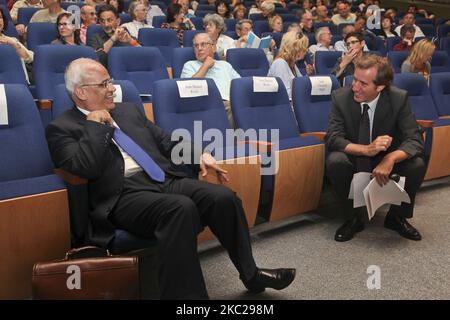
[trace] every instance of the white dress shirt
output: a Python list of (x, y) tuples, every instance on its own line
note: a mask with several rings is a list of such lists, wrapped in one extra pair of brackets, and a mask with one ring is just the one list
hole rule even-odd
[(380, 97), (380, 93), (379, 93), (376, 98), (369, 102), (364, 102), (360, 103), (361, 111), (361, 116), (362, 114), (364, 109), (363, 105), (366, 104), (370, 105), (369, 106), (368, 112), (370, 124), (370, 141), (372, 142), (373, 139), (372, 134), (372, 130), (373, 126), (374, 116), (379, 98)]

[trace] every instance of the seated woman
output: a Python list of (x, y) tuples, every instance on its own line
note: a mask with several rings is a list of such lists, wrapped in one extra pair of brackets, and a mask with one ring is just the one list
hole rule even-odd
[[(273, 62), (269, 69), (268, 76), (273, 77), (280, 77), (286, 88), (290, 101), (292, 98), (292, 82), (295, 77), (301, 77), (302, 75), (296, 64), (300, 60), (304, 58), (308, 50), (309, 39), (302, 33), (290, 31), (283, 36), (277, 58)], [(312, 74), (313, 70), (312, 66), (308, 65), (306, 69), (308, 74)]]
[(245, 19), (246, 17), (247, 10), (245, 6), (241, 3), (240, 3), (235, 6), (234, 7), (233, 12), (233, 16), (236, 21), (238, 21), (242, 19)]
[(148, 9), (145, 5), (137, 1), (133, 1), (129, 6), (129, 13), (133, 21), (123, 24), (122, 27), (126, 29), (131, 36), (137, 39), (138, 38), (139, 30), (142, 28), (153, 28), (153, 26), (149, 25), (146, 21)]
[(26, 48), (17, 38), (11, 37), (4, 35), (4, 31), (8, 28), (8, 20), (5, 15), (2, 7), (0, 7), (0, 45), (8, 45), (15, 49), (16, 53), (21, 59), (26, 79), (29, 83), (28, 73), (27, 75), (25, 63), (29, 64), (33, 62), (34, 53)]
[(163, 28), (172, 29), (176, 31), (178, 40), (181, 47), (183, 44), (183, 38), (185, 30), (195, 30), (195, 27), (191, 20), (185, 17), (181, 5), (177, 3), (171, 3), (167, 9), (167, 14), (166, 21), (160, 27)]
[(409, 55), (403, 63), (401, 67), (401, 73), (418, 73), (423, 75), (428, 82), (429, 79), (431, 67), (430, 61), (435, 50), (435, 45), (432, 41), (427, 39), (423, 39), (416, 43), (413, 48)]
[(80, 30), (76, 28), (74, 24), (75, 20), (71, 13), (65, 12), (58, 15), (56, 23), (56, 27), (58, 36), (57, 39), (53, 40), (50, 44), (63, 45), (82, 45), (79, 35)]
[(227, 19), (232, 18), (231, 12), (227, 4), (224, 0), (216, 0), (215, 5), (215, 12), (221, 16), (222, 18)]
[(283, 32), (283, 21), (281, 16), (277, 15), (276, 15), (269, 19), (269, 25), (271, 32), (277, 32), (275, 33)]
[(394, 37), (399, 35), (394, 31), (394, 21), (391, 15), (384, 15), (381, 20), (381, 24), (382, 28), (380, 29), (374, 29), (373, 32), (378, 36), (384, 39), (386, 39), (390, 37)]
[(203, 22), (205, 32), (209, 34), (211, 38), (215, 40), (216, 46), (216, 51), (218, 55), (221, 60), (225, 60), (226, 56), (226, 51), (231, 48), (236, 48), (235, 40), (230, 37), (223, 34), (226, 30), (226, 26), (223, 18), (219, 15), (214, 13), (215, 14), (208, 14), (204, 17)]
[(116, 9), (119, 14), (124, 13), (125, 13), (124, 5), (124, 1), (122, 0), (107, 0), (106, 3), (111, 5)]

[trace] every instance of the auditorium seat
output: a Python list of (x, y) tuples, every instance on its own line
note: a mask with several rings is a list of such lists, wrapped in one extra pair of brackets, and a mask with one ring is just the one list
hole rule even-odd
[(27, 48), (36, 53), (37, 47), (41, 45), (49, 44), (57, 38), (56, 24), (43, 22), (37, 23), (30, 23), (27, 28)]
[(25, 85), (27, 84), (22, 63), (15, 49), (8, 45), (0, 45), (0, 83), (17, 84), (21, 84)]
[(261, 49), (251, 48), (235, 48), (227, 50), (226, 59), (241, 76), (241, 77), (256, 76), (267, 76), (269, 68), (269, 63), (266, 56), (265, 52)]

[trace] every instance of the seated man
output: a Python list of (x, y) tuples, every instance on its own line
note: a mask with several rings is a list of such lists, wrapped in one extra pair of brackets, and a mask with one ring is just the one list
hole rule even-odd
[(240, 78), (240, 76), (228, 62), (214, 59), (215, 47), (212, 37), (206, 33), (198, 33), (193, 40), (193, 44), (197, 60), (194, 60), (186, 62), (181, 73), (181, 78), (210, 78), (214, 80), (219, 90), (224, 103), (228, 118), (233, 128), (234, 122), (232, 116), (230, 102), (230, 89), (231, 81), (236, 78)]
[(103, 30), (99, 33), (94, 34), (87, 40), (90, 47), (94, 48), (99, 58), (99, 60), (106, 68), (108, 64), (107, 60), (108, 56), (108, 53), (112, 47), (133, 46), (140, 46), (137, 40), (131, 36), (123, 27), (119, 26), (120, 22), (119, 15), (114, 7), (110, 5), (102, 5), (98, 12), (99, 22)]
[(315, 31), (316, 44), (310, 46), (309, 48), (309, 52), (313, 55), (318, 51), (335, 51), (334, 47), (331, 44), (332, 38), (333, 36), (329, 28), (330, 27), (320, 27)]
[(415, 35), (416, 30), (415, 29), (413, 25), (409, 24), (405, 24), (400, 28), (401, 41), (393, 46), (393, 51), (411, 51), (414, 45)]
[(347, 47), (347, 52), (343, 53), (341, 57), (337, 61), (335, 65), (331, 71), (331, 74), (335, 75), (342, 85), (345, 77), (353, 74), (355, 69), (354, 62), (359, 58), (363, 57), (363, 50), (365, 47), (365, 42), (364, 37), (362, 33), (356, 32), (349, 32), (344, 39), (345, 46)]
[[(350, 32), (355, 32), (355, 28), (354, 25), (348, 24), (349, 25), (345, 25), (342, 29), (341, 35), (343, 40), (336, 41), (334, 47), (336, 51), (347, 52), (348, 52), (348, 47), (347, 47), (344, 39), (346, 38), (347, 34), (352, 33)], [(364, 46), (364, 50), (362, 51), (369, 51), (366, 44)]]
[[(89, 186), (90, 216), (93, 226), (92, 242), (107, 247), (113, 238), (115, 227), (144, 238), (157, 238), (159, 249), (159, 286), (162, 299), (207, 299), (208, 297), (197, 253), (197, 235), (207, 224), (225, 248), (237, 269), (246, 288), (252, 292), (262, 292), (268, 287), (280, 290), (286, 287), (295, 279), (295, 269), (257, 269), (252, 253), (248, 227), (241, 201), (231, 190), (223, 186), (211, 184), (188, 177), (187, 165), (175, 165), (170, 154), (179, 141), (171, 141), (171, 136), (149, 121), (133, 104), (123, 103), (115, 105), (113, 101), (115, 88), (107, 71), (101, 64), (90, 59), (80, 58), (71, 63), (65, 73), (66, 86), (76, 106), (53, 121), (46, 129), (46, 135), (51, 155), (56, 166), (88, 180)], [(191, 163), (201, 164), (191, 168), (205, 176), (208, 168), (215, 170), (221, 181), (227, 180), (226, 171), (219, 167), (211, 155), (191, 151), (191, 155), (199, 154), (200, 159), (191, 158)]]
[[(328, 131), (326, 137), (326, 145), (328, 149), (328, 155), (326, 161), (326, 170), (336, 192), (348, 207), (352, 206), (352, 201), (348, 200), (349, 191), (353, 175), (357, 172), (371, 172), (378, 184), (382, 186), (389, 182), (389, 177), (393, 172), (406, 177), (405, 188), (411, 200), (411, 204), (391, 205), (383, 226), (398, 232), (403, 237), (413, 240), (421, 240), (421, 235), (406, 219), (412, 217), (413, 213), (415, 195), (424, 178), (426, 168), (423, 156), (423, 140), (408, 101), (407, 92), (390, 86), (393, 76), (393, 68), (386, 59), (375, 55), (368, 55), (355, 61), (355, 71), (352, 87), (344, 87), (332, 93), (332, 106), (329, 117)], [(364, 229), (364, 220), (367, 220), (367, 211), (358, 209), (351, 209), (350, 219), (338, 229), (335, 235), (335, 240), (340, 242), (352, 239), (354, 234)]]

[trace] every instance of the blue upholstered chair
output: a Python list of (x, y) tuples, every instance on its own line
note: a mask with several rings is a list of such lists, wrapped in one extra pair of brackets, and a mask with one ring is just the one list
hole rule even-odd
[(175, 31), (171, 29), (151, 28), (141, 28), (138, 35), (139, 42), (148, 47), (157, 47), (160, 51), (166, 62), (166, 66), (170, 66), (172, 60), (173, 50), (180, 47)]
[(332, 69), (335, 65), (339, 57), (341, 57), (342, 53), (343, 52), (335, 51), (317, 51), (314, 56), (315, 56), (315, 66), (317, 75), (328, 75), (330, 74)]
[(394, 69), (395, 74), (396, 73), (400, 73), (401, 71), (401, 66), (404, 61), (405, 61), (409, 54), (409, 52), (405, 51), (389, 51), (387, 55), (389, 61)]
[(450, 116), (450, 72), (443, 73), (437, 73), (431, 74), (429, 83), (431, 94), (439, 116)]
[(29, 8), (25, 7), (23, 8), (19, 8), (17, 18), (17, 24), (22, 24), (26, 26), (28, 25), (31, 18), (40, 8), (35, 8), (31, 7)]
[[(0, 95), (6, 94), (0, 100), (0, 138), (2, 142), (0, 148), (0, 249), (7, 259), (2, 260), (2, 271), (0, 275), (0, 282), (2, 286), (0, 293), (0, 299), (26, 299), (31, 297), (31, 279), (33, 264), (39, 261), (43, 261), (63, 258), (65, 253), (70, 247), (69, 212), (66, 186), (62, 180), (53, 173), (53, 168), (38, 111), (27, 87), (21, 84), (0, 85)], [(6, 101), (6, 106), (1, 102)]]
[(275, 159), (270, 163), (275, 170), (263, 177), (263, 188), (266, 192), (270, 186), (269, 180), (274, 177), (272, 208), (270, 216), (271, 221), (280, 219), (317, 208), (321, 190), (324, 166), (324, 145), (315, 137), (301, 137), (287, 93), (282, 81), (278, 78), (266, 78), (266, 82), (274, 80), (271, 92), (255, 92), (254, 82), (259, 80), (250, 77), (234, 79), (231, 84), (231, 104), (236, 127), (244, 130), (257, 129), (257, 139), (263, 141), (272, 140), (271, 152)]
[(10, 46), (6, 45), (0, 45), (0, 83), (19, 84), (27, 85), (23, 67), (20, 59), (15, 49)]
[(268, 72), (269, 68), (269, 64), (266, 55), (262, 49), (248, 48), (237, 48), (233, 49), (228, 49), (226, 59), (233, 67), (242, 77), (253, 76), (266, 76)]
[(55, 24), (43, 22), (37, 23), (30, 23), (27, 28), (27, 46), (31, 51), (36, 52), (38, 46), (42, 45), (49, 44), (57, 38), (57, 32)]

